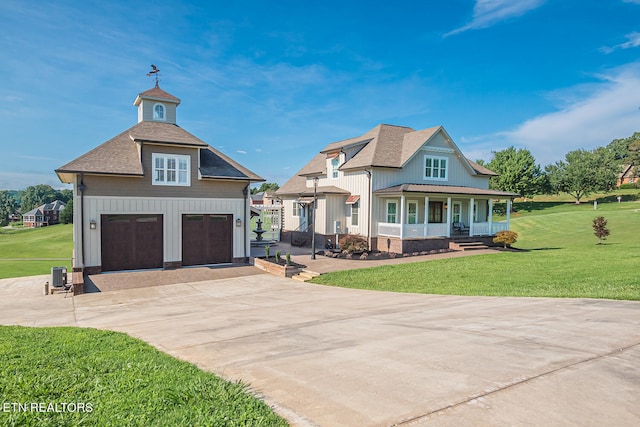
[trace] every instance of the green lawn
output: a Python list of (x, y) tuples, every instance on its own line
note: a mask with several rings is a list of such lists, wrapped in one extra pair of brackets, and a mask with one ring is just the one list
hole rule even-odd
[[(546, 206), (541, 203), (529, 212), (522, 208), (512, 221), (512, 230), (519, 234), (518, 242), (514, 246), (522, 251), (423, 262), (331, 273), (313, 279), (314, 283), (365, 289), (436, 294), (598, 298), (640, 300), (639, 258), (640, 254), (640, 202), (600, 203), (596, 212), (591, 204), (577, 204), (550, 201)], [(603, 245), (599, 245), (591, 227), (592, 219), (600, 215), (608, 219), (611, 235)]]
[[(240, 383), (229, 383), (186, 362), (178, 360), (159, 351), (147, 344), (122, 333), (78, 328), (30, 328), (14, 326), (0, 326), (0, 392), (3, 408), (0, 412), (0, 425), (7, 426), (232, 426), (287, 426), (286, 422), (278, 416), (263, 402), (247, 393), (247, 387)], [(43, 403), (42, 412), (19, 410), (18, 404), (27, 404), (29, 408), (32, 403)]]
[(66, 266), (70, 272), (73, 247), (73, 237), (72, 224), (65, 224), (33, 229), (29, 228), (13, 229), (0, 228), (0, 278), (4, 278), (48, 274), (52, 266)]

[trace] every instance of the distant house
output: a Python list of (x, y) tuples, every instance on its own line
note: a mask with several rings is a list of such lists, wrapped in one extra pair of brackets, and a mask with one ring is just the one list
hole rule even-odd
[[(481, 240), (488, 239), (498, 231), (509, 229), (509, 208), (506, 221), (496, 222), (492, 215), (494, 201), (501, 199), (510, 202), (517, 194), (489, 189), (489, 180), (495, 173), (467, 159), (441, 125), (417, 131), (412, 128), (381, 124), (362, 135), (328, 144), (275, 193), (284, 201), (284, 234), (315, 232), (320, 245), (337, 234), (360, 235), (368, 240), (371, 248), (399, 253), (445, 248), (449, 246), (449, 240), (463, 236)], [(313, 205), (315, 201), (316, 225), (312, 223)], [(291, 234), (291, 239), (301, 237)]]
[(181, 101), (156, 85), (153, 89), (139, 93), (134, 102), (138, 109), (138, 123), (55, 171), (62, 182), (73, 184), (74, 204), (74, 270), (90, 274), (105, 271), (157, 268), (172, 268), (184, 266), (228, 263), (248, 260), (250, 252), (249, 205), (249, 188), (252, 183), (265, 181), (260, 177), (176, 124), (176, 110)]
[(279, 205), (280, 201), (273, 193), (265, 192), (259, 192), (250, 196), (251, 206), (259, 205)]
[(60, 214), (66, 206), (64, 202), (57, 200), (53, 202), (44, 204), (22, 215), (23, 222), (23, 226), (32, 228), (58, 224)]
[(637, 177), (636, 168), (632, 165), (621, 165), (621, 171), (618, 176), (617, 186), (619, 187), (623, 184), (632, 184), (637, 182)]

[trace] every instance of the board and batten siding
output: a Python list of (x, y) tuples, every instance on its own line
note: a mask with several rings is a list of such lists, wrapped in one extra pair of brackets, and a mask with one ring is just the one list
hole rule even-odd
[[(245, 256), (244, 235), (245, 227), (235, 227), (235, 221), (239, 218), (244, 222), (245, 218), (249, 218), (248, 208), (245, 213), (245, 203), (243, 199), (207, 199), (185, 198), (127, 197), (84, 196), (84, 225), (85, 255), (84, 266), (101, 266), (101, 215), (109, 215), (158, 214), (163, 216), (163, 250), (164, 262), (182, 261), (182, 214), (228, 214), (233, 215), (233, 258), (240, 258)], [(77, 209), (78, 216), (74, 216), (74, 247), (77, 260), (81, 253), (80, 231), (81, 221), (79, 217), (79, 209)], [(90, 221), (96, 221), (97, 225), (95, 230), (90, 229)], [(80, 206), (80, 200), (77, 195), (74, 206)], [(246, 246), (249, 249), (249, 241), (247, 237)]]

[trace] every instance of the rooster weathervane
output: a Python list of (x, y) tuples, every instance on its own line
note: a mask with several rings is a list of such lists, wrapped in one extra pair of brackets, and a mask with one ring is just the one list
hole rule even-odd
[(160, 70), (154, 65), (152, 63), (151, 68), (152, 66), (152, 71), (148, 72), (146, 75), (150, 77), (153, 76), (155, 77), (155, 86), (158, 87), (159, 87), (159, 78), (158, 78)]

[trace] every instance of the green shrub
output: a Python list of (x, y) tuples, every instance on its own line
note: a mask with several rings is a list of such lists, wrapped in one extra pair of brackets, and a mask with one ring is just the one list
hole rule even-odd
[(268, 245), (264, 247), (265, 253), (265, 258), (269, 258), (270, 254), (270, 246)]
[(356, 235), (346, 235), (339, 239), (339, 247), (342, 251), (346, 251), (348, 253), (363, 252), (368, 250), (368, 244), (366, 238)]
[(285, 257), (286, 261), (286, 265), (289, 266), (291, 265), (291, 255), (287, 250)]
[(639, 182), (633, 183), (627, 183), (621, 184), (619, 188), (622, 189), (635, 189), (640, 188), (640, 180)]
[(503, 244), (505, 248), (509, 247), (517, 241), (518, 233), (511, 231), (501, 231), (497, 233), (493, 239), (493, 243), (499, 244)]
[(277, 250), (275, 254), (276, 263), (280, 264), (281, 255), (281, 251), (279, 250)]

